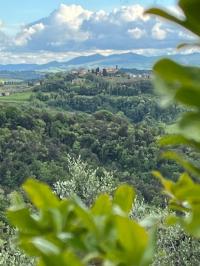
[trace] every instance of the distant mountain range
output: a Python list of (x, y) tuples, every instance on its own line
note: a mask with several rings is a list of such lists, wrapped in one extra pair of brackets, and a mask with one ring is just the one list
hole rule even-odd
[[(16, 64), (0, 65), (0, 71), (45, 71), (43, 72), (50, 71), (61, 71), (69, 69), (83, 67), (94, 68), (98, 66), (101, 67), (113, 67), (117, 65), (120, 68), (127, 68), (144, 69), (148, 70), (152, 68), (153, 64), (162, 57), (158, 56), (148, 56), (140, 55), (132, 53), (125, 53), (123, 54), (115, 54), (106, 56), (99, 54), (95, 54), (87, 56), (83, 56), (77, 57), (65, 62), (61, 62), (53, 61), (46, 64), (38, 65), (40, 64)], [(170, 55), (166, 57), (176, 60), (181, 63), (189, 65), (200, 65), (200, 53), (195, 53), (186, 55), (180, 54)]]

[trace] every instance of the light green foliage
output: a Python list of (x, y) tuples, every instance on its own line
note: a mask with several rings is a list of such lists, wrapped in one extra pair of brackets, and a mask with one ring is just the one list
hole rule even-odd
[(104, 168), (101, 172), (101, 174), (98, 173), (99, 169), (98, 168), (94, 169), (89, 166), (88, 163), (82, 161), (80, 157), (77, 159), (73, 158), (68, 154), (67, 161), (69, 175), (67, 180), (57, 181), (54, 185), (54, 189), (56, 193), (61, 199), (72, 196), (74, 194), (81, 198), (87, 205), (90, 205), (97, 196), (101, 193), (106, 192), (110, 194), (115, 189), (116, 185), (116, 181), (115, 181), (112, 173), (107, 171)]
[[(174, 102), (182, 105), (188, 107), (189, 111), (182, 114), (177, 124), (176, 130), (174, 135), (168, 136), (160, 140), (160, 144), (163, 146), (185, 146), (190, 148), (189, 151), (194, 150), (199, 152), (200, 144), (200, 68), (194, 67), (187, 67), (176, 63), (170, 60), (163, 59), (154, 66), (155, 79), (154, 83), (157, 91), (162, 94), (165, 102), (170, 103)], [(161, 181), (164, 187), (166, 194), (171, 198), (170, 205), (173, 209), (183, 213), (182, 215), (173, 216), (168, 218), (168, 223), (179, 223), (191, 234), (200, 239), (200, 187), (199, 183), (195, 183), (189, 175), (199, 178), (200, 176), (200, 167), (198, 161), (188, 160), (186, 156), (173, 151), (165, 151), (162, 156), (167, 159), (174, 160), (182, 166), (188, 173), (182, 174), (177, 182), (174, 182), (164, 179), (160, 173), (156, 172), (154, 173)], [(200, 4), (199, 0), (194, 0), (190, 1), (186, 0), (180, 0), (179, 5), (184, 14), (184, 18), (180, 19), (173, 16), (164, 11), (157, 9), (150, 9), (147, 13), (155, 14), (177, 23), (193, 33), (196, 34), (198, 44), (199, 44), (200, 30), (200, 15), (199, 17)]]
[(172, 212), (167, 208), (163, 208), (155, 207), (151, 205), (144, 202), (144, 200), (140, 200), (136, 199), (134, 203), (134, 207), (131, 216), (135, 219), (142, 225), (149, 227), (152, 223), (157, 225), (157, 236), (155, 252), (153, 261), (151, 265), (154, 266), (192, 266), (198, 266), (200, 258), (200, 240), (197, 239), (185, 233), (182, 227), (178, 225), (170, 226), (170, 227), (166, 225), (165, 220)]
[(180, 224), (191, 234), (200, 239), (200, 200), (199, 202), (200, 194), (200, 185), (193, 182), (189, 175), (186, 173), (182, 174), (177, 182), (170, 181), (165, 179), (157, 172), (153, 173), (160, 179), (165, 189), (165, 191), (171, 198), (170, 203), (170, 207), (176, 210), (184, 213), (184, 215), (178, 216), (168, 216), (168, 222), (174, 224), (175, 222)]
[(28, 91), (26, 92), (14, 93), (9, 96), (0, 97), (0, 103), (22, 103), (28, 101), (29, 101), (30, 98), (32, 94), (32, 92)]
[(181, 266), (198, 266), (200, 258), (200, 243), (197, 239), (193, 238), (185, 233), (183, 229), (178, 225), (173, 226), (168, 228), (165, 224), (161, 224), (158, 229), (157, 245), (153, 263), (152, 262), (152, 266), (176, 266), (174, 265)]
[(126, 185), (120, 186), (116, 191), (112, 199), (108, 194), (103, 194), (98, 197), (91, 208), (88, 209), (77, 197), (60, 200), (51, 190), (48, 186), (30, 178), (22, 187), (31, 201), (35, 210), (31, 211), (19, 196), (15, 194), (12, 207), (8, 211), (7, 215), (12, 224), (18, 228), (18, 232), (19, 246), (30, 256), (38, 258), (38, 265), (42, 266), (46, 265), (51, 266), (57, 265), (62, 266), (99, 265), (142, 266), (150, 264), (153, 255), (154, 239), (150, 234), (134, 220), (129, 218), (129, 213), (132, 208), (133, 201), (135, 197), (135, 193), (133, 189)]
[[(4, 224), (0, 224), (0, 265), (3, 266), (30, 266), (34, 265), (34, 260), (29, 258), (16, 247), (15, 234), (16, 234), (15, 230), (12, 229)], [(2, 229), (2, 233), (1, 231)]]
[(4, 222), (2, 221), (6, 222), (6, 219), (4, 213), (5, 209), (9, 206), (9, 200), (4, 190), (0, 188), (0, 229), (1, 227), (1, 222)]
[[(200, 258), (200, 250), (199, 241), (185, 234), (183, 230), (179, 226), (167, 227), (163, 221), (165, 216), (169, 215), (169, 211), (167, 209), (163, 209), (146, 204), (143, 200), (135, 199), (133, 209), (131, 213), (131, 218), (135, 219), (141, 224), (147, 224), (147, 216), (149, 221), (156, 221), (158, 227), (158, 231), (157, 242), (154, 256), (152, 266), (172, 266), (176, 265), (185, 266), (197, 266)], [(1, 257), (0, 261), (0, 265), (17, 266), (29, 266), (34, 265), (34, 260), (26, 257), (23, 253), (18, 250), (15, 245), (15, 231), (6, 226), (4, 229), (4, 240), (2, 243), (3, 245), (0, 253)]]

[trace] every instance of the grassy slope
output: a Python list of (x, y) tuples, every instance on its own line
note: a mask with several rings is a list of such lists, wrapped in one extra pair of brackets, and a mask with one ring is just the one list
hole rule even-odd
[(14, 93), (9, 96), (4, 96), (0, 97), (0, 103), (8, 102), (9, 103), (19, 103), (28, 101), (30, 97), (32, 94), (32, 92), (28, 91), (27, 92), (15, 93)]

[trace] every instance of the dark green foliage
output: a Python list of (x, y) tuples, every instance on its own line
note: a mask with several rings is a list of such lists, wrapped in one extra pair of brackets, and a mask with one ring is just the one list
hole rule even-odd
[[(123, 112), (132, 122), (136, 123), (140, 122), (149, 117), (159, 121), (170, 121), (174, 119), (178, 112), (176, 106), (167, 110), (161, 109), (157, 103), (158, 98), (154, 96), (153, 97), (151, 84), (149, 80), (138, 80), (134, 81), (127, 78), (123, 78), (118, 82), (116, 77), (111, 81), (91, 74), (87, 75), (83, 78), (77, 76), (70, 82), (66, 82), (66, 78), (69, 74), (62, 74), (59, 80), (55, 77), (52, 76), (43, 83), (38, 89), (40, 93), (36, 95), (37, 99), (44, 102), (50, 107), (59, 108), (70, 111), (80, 111), (88, 113), (93, 113), (99, 110), (105, 109), (114, 113)], [(48, 97), (46, 94), (48, 91)]]
[[(99, 167), (107, 169), (114, 172), (115, 180), (127, 181), (133, 183), (141, 192), (147, 200), (151, 200), (156, 194), (159, 189), (158, 183), (153, 184), (149, 177), (149, 172), (157, 166), (158, 147), (155, 143), (157, 136), (161, 134), (163, 130), (161, 125), (154, 127), (154, 122), (149, 119), (148, 126), (145, 122), (134, 125), (123, 115), (119, 114), (114, 114), (105, 110), (98, 111), (92, 115), (77, 113), (72, 114), (68, 113), (43, 111), (37, 108), (22, 107), (18, 108), (10, 106), (2, 108), (0, 112), (1, 121), (0, 136), (0, 184), (11, 189), (17, 188), (27, 177), (32, 176), (51, 184), (59, 180), (68, 179), (68, 173), (67, 156), (70, 154), (75, 157), (81, 156), (82, 160), (87, 161), (95, 168)], [(151, 187), (154, 192), (152, 196), (148, 191)]]

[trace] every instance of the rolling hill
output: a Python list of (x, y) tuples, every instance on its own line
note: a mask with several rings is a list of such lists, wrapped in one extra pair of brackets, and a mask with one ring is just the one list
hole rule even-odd
[[(61, 71), (74, 68), (83, 67), (94, 68), (98, 66), (101, 67), (112, 67), (117, 65), (121, 68), (149, 69), (151, 69), (154, 63), (162, 57), (158, 56), (148, 56), (140, 55), (133, 53), (125, 53), (121, 54), (114, 54), (106, 56), (99, 54), (95, 54), (87, 56), (82, 56), (74, 58), (68, 61), (64, 62), (53, 61), (46, 64), (16, 64), (0, 65), (0, 71)], [(181, 63), (189, 65), (191, 64), (196, 65), (200, 65), (200, 53), (194, 53), (192, 54), (186, 54), (188, 55), (181, 54), (169, 55), (166, 57), (176, 60)]]

